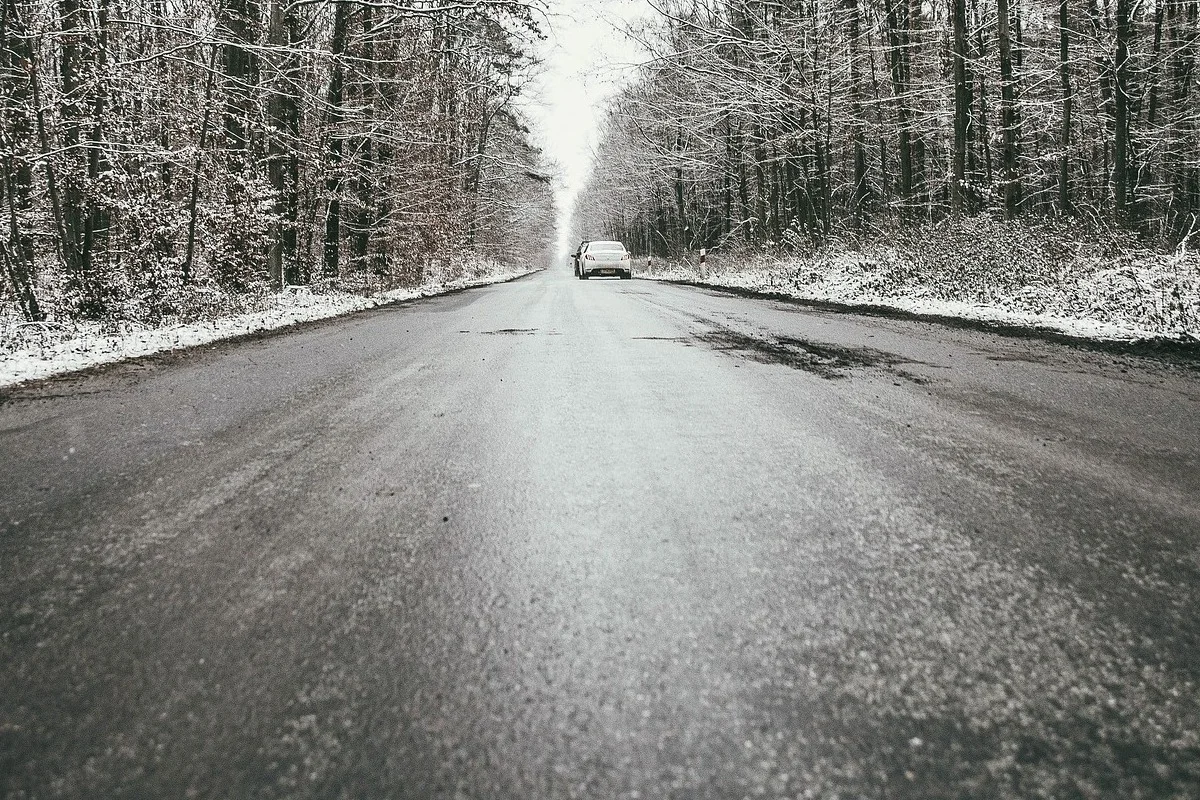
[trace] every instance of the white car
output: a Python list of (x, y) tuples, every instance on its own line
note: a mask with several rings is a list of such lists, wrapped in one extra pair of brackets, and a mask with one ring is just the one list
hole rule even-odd
[(632, 279), (632, 256), (620, 241), (589, 241), (583, 246), (579, 260), (578, 274), (580, 279), (587, 279), (594, 275), (614, 275), (624, 279)]

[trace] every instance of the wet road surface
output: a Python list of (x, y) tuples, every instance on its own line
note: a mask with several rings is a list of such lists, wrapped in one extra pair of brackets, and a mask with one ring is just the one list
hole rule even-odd
[(578, 281), (561, 270), (502, 285), (376, 310), (258, 340), (229, 343), (9, 392), (0, 406), (0, 790), (5, 797), (631, 798), (854, 797), (1200, 797), (1200, 373), (1184, 366), (918, 322), (842, 315), (645, 281)]

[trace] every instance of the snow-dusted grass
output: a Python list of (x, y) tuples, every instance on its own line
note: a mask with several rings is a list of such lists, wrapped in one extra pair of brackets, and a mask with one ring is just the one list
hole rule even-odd
[(429, 283), (414, 289), (398, 289), (365, 296), (341, 292), (314, 293), (305, 287), (289, 287), (284, 293), (264, 295), (257, 310), (191, 322), (152, 327), (129, 323), (51, 322), (28, 323), (11, 316), (0, 316), (0, 388), (136, 357), (206, 344), (219, 340), (337, 316), (400, 301), (436, 295), (464, 288), (508, 281), (537, 270), (496, 269)]
[(1167, 338), (1200, 343), (1200, 253), (1183, 251), (1167, 255), (1146, 250), (1113, 248), (1110, 243), (1080, 244), (1036, 230), (1006, 228), (1007, 223), (978, 221), (968, 230), (944, 230), (942, 240), (930, 241), (938, 232), (925, 232), (924, 237), (855, 245), (833, 244), (799, 255), (711, 253), (703, 269), (695, 262), (657, 263), (650, 278), (682, 281), (781, 295), (810, 301), (889, 308), (904, 312), (1050, 330), (1075, 337), (1130, 341)]

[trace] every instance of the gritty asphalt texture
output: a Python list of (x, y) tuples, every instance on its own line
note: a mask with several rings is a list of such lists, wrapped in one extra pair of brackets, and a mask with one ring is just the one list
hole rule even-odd
[(1198, 798), (1200, 788), (1200, 373), (1191, 366), (917, 322), (847, 315), (649, 281), (577, 281), (559, 267), (520, 281), (376, 310), (275, 335), (141, 361), (8, 392), (0, 404), (0, 792), (7, 798), (731, 798), (754, 797), (879, 798)]

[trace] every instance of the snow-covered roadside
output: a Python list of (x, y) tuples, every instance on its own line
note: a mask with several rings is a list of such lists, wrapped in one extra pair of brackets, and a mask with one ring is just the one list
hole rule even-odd
[[(1130, 342), (1167, 339), (1200, 344), (1200, 279), (1194, 259), (1184, 266), (1163, 261), (1162, 265), (1121, 266), (1074, 276), (1055, 283), (1026, 286), (1014, 291), (995, 289), (972, 293), (964, 287), (932, 287), (916, 276), (896, 281), (887, 264), (847, 254), (823, 262), (818, 271), (803, 263), (760, 260), (754, 263), (713, 259), (702, 269), (695, 263), (659, 266), (649, 273), (639, 273), (639, 277), (733, 289), (852, 307), (884, 308), (922, 316), (944, 317), (997, 325), (1037, 329), (1085, 339)], [(947, 298), (960, 288), (963, 294), (982, 294), (984, 298), (972, 301)]]
[(400, 289), (369, 296), (340, 293), (315, 294), (302, 287), (293, 287), (288, 291), (271, 297), (265, 310), (190, 323), (153, 328), (130, 328), (119, 333), (104, 332), (99, 323), (75, 323), (69, 326), (51, 323), (0, 322), (0, 388), (150, 354), (207, 344), (219, 340), (337, 316), (401, 301), (432, 296), (460, 289), (509, 281), (539, 270), (527, 269), (520, 271), (507, 271), (422, 286), (417, 289)]

